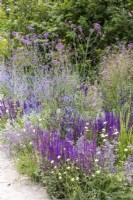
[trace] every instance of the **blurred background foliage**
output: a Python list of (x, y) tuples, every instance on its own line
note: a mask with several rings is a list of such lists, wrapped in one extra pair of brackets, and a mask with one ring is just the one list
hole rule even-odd
[(133, 28), (133, 0), (31, 0), (2, 0), (2, 6), (0, 12), (1, 23), (0, 27), (12, 31), (21, 31), (26, 33), (26, 26), (31, 26), (35, 27), (38, 33), (42, 33), (46, 31), (51, 32), (55, 32), (62, 37), (66, 37), (68, 32), (68, 28), (65, 24), (70, 20), (72, 20), (74, 24), (81, 25), (86, 33), (87, 34), (89, 28), (96, 22), (102, 25), (103, 30), (106, 34), (105, 41), (106, 45), (114, 42), (115, 38), (118, 38), (127, 42), (131, 42), (133, 40), (133, 36), (132, 32)]
[(28, 31), (27, 26), (35, 27), (34, 33), (38, 34), (42, 34), (50, 32), (60, 36), (57, 37), (61, 38), (63, 43), (66, 44), (70, 43), (72, 45), (74, 44), (72, 31), (75, 29), (70, 26), (74, 24), (75, 27), (81, 26), (84, 34), (83, 38), (88, 38), (90, 33), (89, 29), (93, 28), (94, 23), (98, 23), (102, 27), (100, 31), (102, 34), (94, 42), (88, 49), (88, 53), (85, 61), (81, 51), (81, 41), (84, 45), (83, 39), (82, 41), (76, 40), (76, 45), (77, 51), (80, 56), (80, 63), (78, 60), (78, 68), (82, 76), (81, 68), (86, 69), (83, 73), (87, 76), (92, 77), (94, 72), (97, 74), (99, 70), (98, 64), (105, 48), (106, 47), (115, 43), (118, 38), (120, 42), (131, 43), (133, 40), (133, 1), (131, 0), (31, 0), (2, 0), (0, 11), (0, 32), (8, 33), (12, 37), (10, 33), (15, 32), (22, 32), (23, 35), (32, 34), (33, 32), (32, 30)]

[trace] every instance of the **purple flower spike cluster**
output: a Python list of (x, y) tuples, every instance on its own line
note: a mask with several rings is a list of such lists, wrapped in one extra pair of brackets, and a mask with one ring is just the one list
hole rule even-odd
[(88, 130), (91, 135), (91, 138), (95, 138), (96, 139), (98, 137), (103, 133), (108, 135), (108, 138), (112, 139), (117, 137), (119, 135), (120, 131), (120, 117), (118, 114), (117, 116), (112, 112), (108, 112), (101, 116), (100, 116), (96, 119), (90, 119), (87, 121), (85, 121), (75, 116), (74, 118), (72, 117), (66, 124), (64, 120), (60, 125), (62, 130), (66, 129), (64, 128), (69, 128), (69, 132), (68, 130), (67, 133), (66, 137), (70, 139), (70, 140), (77, 141), (78, 138), (83, 135), (86, 135), (86, 129)]
[(39, 152), (41, 156), (43, 161), (44, 161), (43, 164), (44, 170), (46, 166), (46, 161), (48, 161), (52, 168), (53, 164), (58, 167), (60, 165), (58, 164), (64, 163), (69, 161), (89, 173), (91, 173), (94, 168), (94, 167), (93, 163), (96, 152), (96, 143), (93, 141), (89, 141), (85, 139), (83, 141), (81, 146), (79, 140), (74, 146), (73, 141), (72, 141), (67, 138), (66, 139), (62, 139), (58, 131), (53, 133), (46, 131), (42, 131), (41, 134), (38, 130), (37, 134), (36, 143), (36, 148)]
[(95, 120), (95, 122), (92, 120), (89, 121), (89, 124), (88, 129), (94, 134), (99, 134), (103, 133), (103, 132), (107, 134), (109, 138), (113, 138), (118, 135), (119, 135), (120, 129), (120, 118), (119, 114), (117, 117), (113, 112), (107, 112), (103, 115), (105, 116), (97, 117), (99, 118)]
[(41, 131), (36, 131), (36, 138), (35, 147), (36, 151), (40, 154), (42, 162), (41, 165), (45, 171), (47, 167), (47, 163), (52, 169), (54, 166), (59, 167), (60, 165), (61, 164), (69, 162), (80, 168), (82, 170), (91, 175), (92, 174), (97, 170), (96, 165), (99, 169), (103, 171), (108, 171), (111, 173), (115, 173), (119, 169), (115, 165), (117, 158), (118, 157), (114, 154), (117, 150), (117, 143), (114, 139), (111, 144), (108, 140), (100, 146), (97, 146), (95, 138), (90, 141), (83, 135), (78, 139), (76, 143), (74, 143), (74, 141), (69, 138), (62, 139), (59, 132), (58, 131), (52, 132), (45, 131), (39, 132)]
[(7, 115), (8, 115), (8, 116), (11, 120), (16, 118), (18, 114), (23, 115), (25, 113), (29, 113), (33, 111), (31, 110), (35, 110), (37, 111), (41, 105), (42, 104), (38, 101), (34, 100), (34, 101), (30, 99), (30, 100), (23, 101), (25, 102), (21, 105), (19, 101), (18, 100), (16, 101), (15, 102), (9, 99), (5, 99), (7, 100), (0, 100), (0, 119)]

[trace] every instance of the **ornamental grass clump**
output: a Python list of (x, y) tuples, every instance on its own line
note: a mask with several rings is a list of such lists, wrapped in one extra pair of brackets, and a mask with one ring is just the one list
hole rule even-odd
[(132, 153), (133, 139), (133, 127), (132, 116), (130, 112), (130, 109), (129, 109), (127, 114), (126, 117), (121, 114), (120, 117), (120, 134), (118, 139), (119, 143), (119, 155), (121, 159), (121, 160), (126, 159), (128, 155)]
[(133, 94), (132, 95), (133, 80), (132, 82), (133, 62), (133, 53), (132, 46), (128, 45), (127, 47), (125, 44), (119, 44), (119, 46), (117, 46), (112, 51), (109, 47), (107, 50), (107, 54), (103, 58), (101, 75), (102, 75), (101, 81), (101, 85), (103, 93), (103, 98), (105, 102), (105, 109), (107, 110), (111, 110), (113, 109), (119, 112), (120, 112), (123, 107), (125, 108), (131, 103)]

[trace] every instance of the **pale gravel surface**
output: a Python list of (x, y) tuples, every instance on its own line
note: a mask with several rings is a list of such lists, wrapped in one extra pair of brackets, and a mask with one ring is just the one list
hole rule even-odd
[(9, 158), (8, 154), (3, 151), (1, 145), (0, 147), (0, 200), (50, 200), (45, 190), (41, 185), (31, 182), (27, 177), (19, 175), (16, 171), (13, 165), (13, 160), (10, 158)]

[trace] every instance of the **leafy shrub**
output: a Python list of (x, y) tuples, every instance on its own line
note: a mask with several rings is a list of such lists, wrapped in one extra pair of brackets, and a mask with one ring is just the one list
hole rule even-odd
[(0, 9), (0, 32), (6, 31), (7, 29), (7, 28), (6, 24), (8, 19), (6, 15), (6, 13), (1, 7)]
[(4, 57), (6, 54), (8, 42), (8, 39), (1, 34), (0, 35), (0, 60), (2, 64)]
[(41, 34), (42, 32), (45, 31), (55, 32), (61, 35), (66, 37), (68, 30), (65, 26), (65, 21), (73, 20), (74, 23), (82, 25), (86, 31), (91, 27), (93, 23), (97, 22), (101, 24), (104, 30), (107, 34), (105, 41), (107, 43), (113, 42), (115, 38), (120, 38), (120, 40), (124, 40), (129, 42), (133, 41), (131, 28), (133, 24), (132, 15), (132, 1), (130, 0), (126, 2), (124, 0), (114, 1), (110, 0), (106, 1), (95, 0), (82, 0), (70, 1), (66, 0), (62, 2), (58, 0), (53, 2), (54, 1), (49, 1), (43, 0), (38, 2), (34, 0), (35, 1), (23, 0), (25, 1), (20, 0), (15, 2), (11, 1), (3, 1), (3, 7), (6, 14), (8, 18), (8, 27), (10, 27), (10, 30), (21, 31), (25, 31), (25, 27), (29, 25), (36, 27), (38, 32), (39, 30)]
[(2, 4), (4, 10), (8, 19), (7, 23), (6, 21), (7, 28), (8, 30), (13, 31), (22, 31), (26, 32), (26, 26), (30, 25), (32, 21), (34, 22), (42, 22), (42, 24), (40, 23), (40, 28), (43, 27), (44, 29), (45, 25), (45, 23), (43, 26), (43, 20), (46, 19), (44, 20), (48, 19), (48, 15), (47, 13), (49, 9), (47, 8), (47, 4), (45, 5), (42, 1), (38, 2), (35, 0), (31, 1), (27, 0), (22, 1), (20, 0), (15, 2), (13, 1), (3, 1)]

